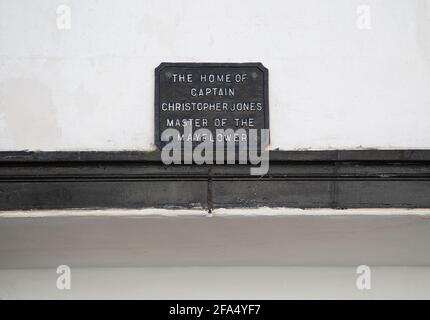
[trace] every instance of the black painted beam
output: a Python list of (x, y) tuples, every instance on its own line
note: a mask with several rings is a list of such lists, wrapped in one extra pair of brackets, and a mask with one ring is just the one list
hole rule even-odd
[(160, 152), (0, 152), (0, 210), (95, 208), (203, 208), (209, 211), (222, 207), (263, 207), (329, 208), (430, 208), (430, 150), (370, 150), (356, 151), (340, 150), (336, 151), (274, 151), (270, 153), (270, 169), (267, 175), (261, 177), (249, 175), (250, 165), (164, 165), (160, 160)]

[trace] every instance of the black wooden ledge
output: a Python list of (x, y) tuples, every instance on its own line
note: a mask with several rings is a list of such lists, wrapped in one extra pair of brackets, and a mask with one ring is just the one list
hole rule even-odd
[(364, 150), (356, 151), (340, 150), (336, 151), (271, 151), (270, 156), (270, 169), (268, 174), (262, 177), (249, 175), (249, 165), (164, 165), (160, 160), (160, 152), (0, 152), (0, 210), (95, 208), (203, 208), (209, 211), (222, 207), (262, 207), (325, 208), (430, 208), (430, 150)]

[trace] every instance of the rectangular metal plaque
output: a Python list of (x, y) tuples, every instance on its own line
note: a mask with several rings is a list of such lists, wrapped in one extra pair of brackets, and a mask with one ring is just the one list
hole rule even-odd
[[(194, 145), (205, 139), (209, 139), (215, 142), (218, 138), (217, 133), (221, 130), (231, 129), (235, 132), (242, 132), (222, 138), (227, 142), (233, 139), (235, 143), (249, 139), (249, 129), (269, 129), (268, 80), (268, 70), (260, 63), (163, 63), (155, 69), (155, 143), (161, 149), (167, 142), (161, 140), (163, 131), (172, 128), (178, 130), (178, 140), (190, 139), (190, 135), (184, 135), (190, 130), (185, 130), (186, 125), (192, 132), (192, 141)], [(210, 135), (201, 135), (195, 132), (200, 129), (206, 129), (210, 131)]]

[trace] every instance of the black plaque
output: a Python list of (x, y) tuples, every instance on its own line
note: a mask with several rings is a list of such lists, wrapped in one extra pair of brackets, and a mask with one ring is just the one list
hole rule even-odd
[[(212, 139), (216, 139), (216, 129), (223, 129), (244, 129), (249, 136), (249, 129), (269, 129), (268, 80), (268, 70), (260, 63), (161, 63), (155, 70), (155, 143), (161, 149), (167, 142), (161, 141), (162, 131), (171, 128), (177, 129), (183, 135), (185, 125), (192, 125), (193, 132), (199, 129), (209, 129), (212, 135)], [(200, 142), (197, 140), (193, 140), (193, 145)]]

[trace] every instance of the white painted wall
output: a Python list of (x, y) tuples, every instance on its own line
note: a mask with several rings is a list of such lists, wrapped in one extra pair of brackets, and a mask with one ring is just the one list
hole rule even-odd
[[(196, 210), (170, 210), (154, 209), (136, 210), (82, 211), (0, 212), (0, 299), (92, 299), (272, 299), (430, 299), (430, 227), (429, 210), (326, 210), (264, 209), (216, 210), (212, 215)], [(59, 265), (68, 265), (71, 269), (71, 291), (61, 291), (56, 288), (57, 275), (56, 270)], [(368, 265), (371, 269), (371, 290), (363, 291), (356, 288), (358, 265)]]
[(387, 299), (430, 299), (430, 268), (406, 267), (371, 267), (371, 290), (358, 290), (356, 286), (356, 267), (343, 268), (327, 267), (308, 268), (304, 267), (240, 267), (236, 268), (218, 267), (194, 268), (186, 268), (97, 268), (71, 269), (71, 290), (59, 290), (55, 287), (58, 276), (55, 269), (0, 270), (0, 299), (223, 299)]
[[(270, 100), (272, 148), (288, 149), (367, 148), (430, 148), (430, 0), (290, 0), (216, 1), (96, 0), (0, 0), (0, 150), (149, 150), (153, 148), (153, 70), (162, 61), (238, 62), (261, 61), (270, 70)], [(57, 30), (57, 6), (67, 3), (71, 8), (71, 30)], [(371, 29), (357, 29), (357, 8), (364, 4), (371, 8)]]
[(202, 210), (171, 210), (155, 209), (133, 210), (80, 210), (17, 212), (0, 212), (0, 269), (54, 268), (64, 264), (77, 268), (98, 267), (109, 267), (236, 266), (357, 266), (363, 264), (373, 266), (430, 266), (430, 210), (395, 210), (391, 209), (323, 210), (275, 209), (260, 208), (256, 209), (217, 209), (210, 215)]

